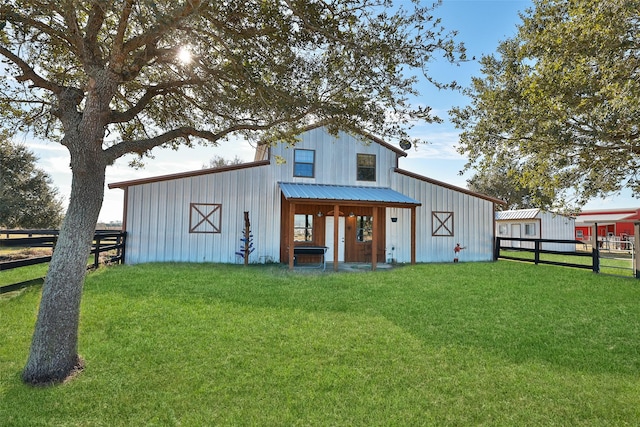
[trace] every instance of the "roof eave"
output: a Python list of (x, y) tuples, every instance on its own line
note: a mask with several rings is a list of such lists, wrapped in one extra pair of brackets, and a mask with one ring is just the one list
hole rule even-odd
[(293, 202), (297, 204), (315, 204), (334, 205), (336, 204), (343, 205), (347, 204), (351, 206), (382, 206), (387, 207), (408, 208), (420, 206), (423, 204), (419, 202), (415, 203), (394, 202), (384, 201), (372, 201), (336, 199), (319, 199), (301, 198), (287, 197), (283, 195), (287, 201)]
[(507, 205), (507, 203), (503, 200), (499, 199), (480, 193), (474, 192), (470, 190), (440, 181), (398, 168), (396, 168), (393, 170), (397, 173), (426, 182), (456, 191), (492, 202), (496, 204)]
[(268, 165), (270, 164), (270, 160), (264, 160), (262, 161), (252, 162), (214, 168), (210, 168), (198, 170), (152, 177), (126, 181), (117, 182), (108, 184), (109, 189), (121, 188), (122, 189), (132, 186), (177, 179), (188, 178), (205, 175), (231, 171), (244, 169)]

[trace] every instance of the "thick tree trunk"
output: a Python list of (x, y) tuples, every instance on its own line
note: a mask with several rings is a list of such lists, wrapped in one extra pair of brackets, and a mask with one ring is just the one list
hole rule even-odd
[(83, 363), (78, 353), (78, 332), (81, 297), (89, 252), (104, 194), (105, 167), (99, 160), (99, 156), (95, 156), (92, 161), (88, 160), (84, 152), (80, 159), (72, 155), (73, 179), (69, 206), (45, 280), (38, 316), (27, 363), (22, 375), (25, 382), (32, 384), (50, 384), (62, 382), (75, 372), (82, 369)]

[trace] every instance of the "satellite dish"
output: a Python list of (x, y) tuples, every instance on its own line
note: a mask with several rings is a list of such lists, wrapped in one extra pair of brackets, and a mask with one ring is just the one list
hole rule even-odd
[(399, 144), (402, 149), (406, 151), (406, 150), (410, 149), (412, 144), (408, 141), (404, 140), (406, 141), (401, 141), (400, 144)]

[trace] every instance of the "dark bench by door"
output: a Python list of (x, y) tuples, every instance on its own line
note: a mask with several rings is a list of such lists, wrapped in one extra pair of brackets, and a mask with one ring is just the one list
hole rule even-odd
[(314, 255), (321, 256), (322, 261), (318, 268), (326, 269), (326, 261), (325, 254), (329, 247), (323, 246), (294, 246), (294, 256), (303, 255)]

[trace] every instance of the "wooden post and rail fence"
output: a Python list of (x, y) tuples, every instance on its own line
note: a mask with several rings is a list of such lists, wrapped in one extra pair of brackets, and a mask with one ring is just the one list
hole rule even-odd
[[(545, 264), (584, 269), (589, 269), (596, 273), (602, 273), (601, 256), (601, 249), (599, 243), (591, 244), (591, 251), (567, 250), (549, 250), (542, 247), (552, 244), (556, 245), (561, 244), (568, 248), (574, 245), (587, 247), (588, 242), (579, 240), (566, 240), (527, 238), (504, 237), (496, 237), (494, 252), (494, 260), (503, 259), (540, 264)], [(629, 267), (620, 267), (608, 266), (607, 270), (618, 269), (627, 270), (631, 277), (640, 278), (640, 261), (636, 251), (640, 246), (640, 222), (636, 222), (634, 229), (634, 239), (628, 243), (627, 249), (631, 256)], [(562, 256), (568, 259), (576, 259), (575, 263), (550, 259), (542, 259), (542, 255)], [(578, 259), (585, 259), (588, 261), (579, 264)], [(517, 256), (519, 253), (527, 253), (532, 255)], [(597, 223), (593, 226), (597, 231)], [(507, 245), (502, 244), (506, 242), (511, 242)]]
[[(87, 265), (87, 269), (96, 269), (101, 263), (110, 264), (124, 263), (125, 257), (125, 248), (126, 232), (117, 230), (96, 230), (90, 253), (93, 257)], [(55, 248), (59, 232), (58, 230), (0, 230), (0, 247), (27, 248), (50, 248), (52, 254)], [(23, 267), (51, 262), (51, 255), (43, 256), (34, 256), (22, 259), (12, 259), (0, 262), (0, 272)], [(0, 285), (0, 294), (20, 289), (24, 287), (43, 283), (44, 277), (6, 285)]]
[[(567, 240), (547, 239), (525, 238), (496, 237), (494, 260), (503, 259), (535, 263), (536, 264), (546, 264), (585, 269), (589, 269), (595, 272), (599, 272), (599, 256), (597, 247), (593, 247), (591, 252), (583, 252), (572, 250), (564, 251), (548, 250), (542, 249), (543, 243), (552, 244), (581, 245), (585, 242), (578, 240)], [(540, 259), (542, 254), (564, 255), (565, 256), (590, 259), (590, 263), (586, 264), (574, 263)], [(533, 253), (533, 258), (517, 256), (516, 253)], [(510, 246), (503, 246), (503, 242), (511, 242)], [(512, 243), (516, 242), (517, 246)]]

